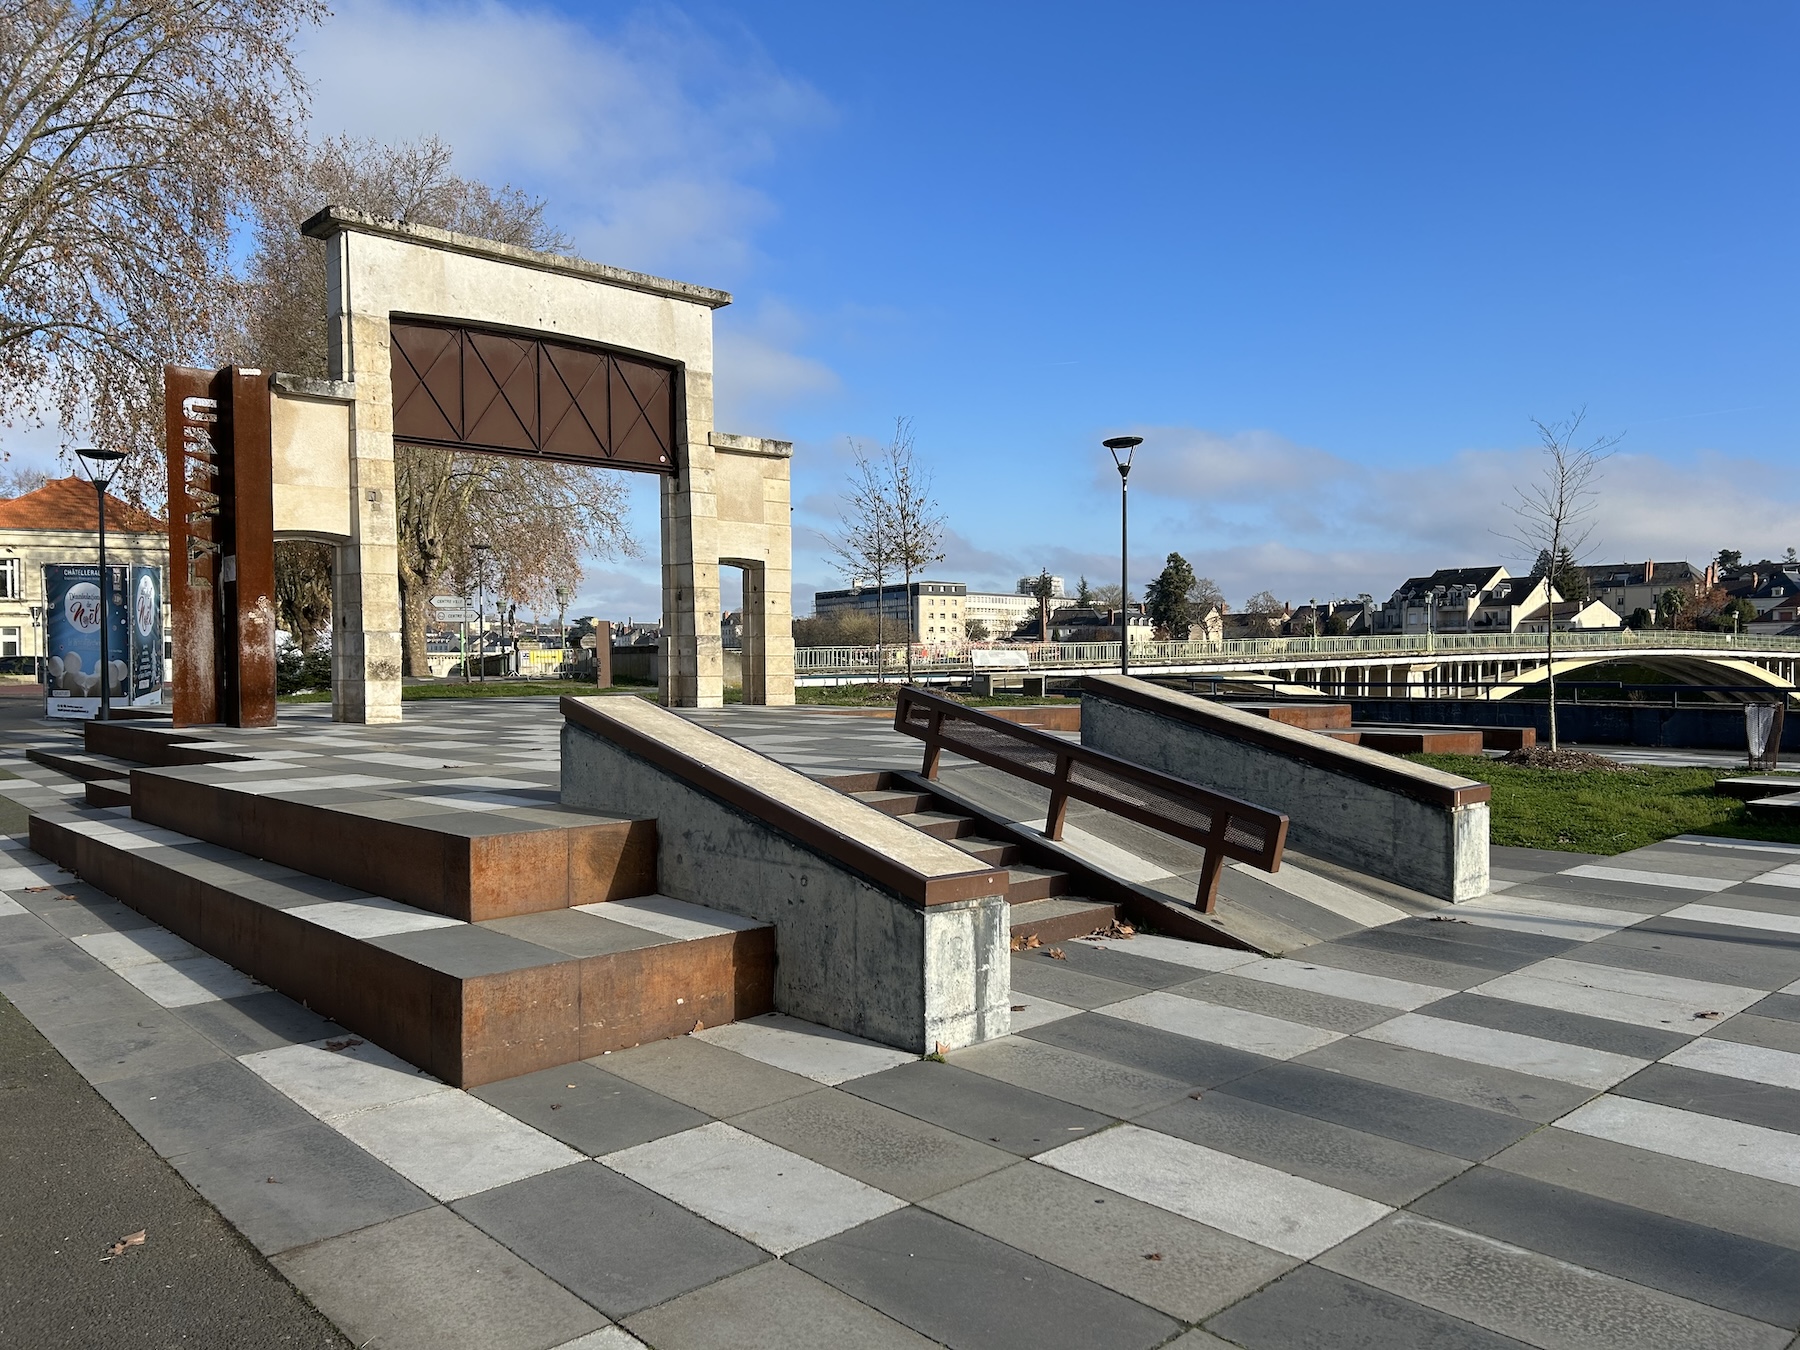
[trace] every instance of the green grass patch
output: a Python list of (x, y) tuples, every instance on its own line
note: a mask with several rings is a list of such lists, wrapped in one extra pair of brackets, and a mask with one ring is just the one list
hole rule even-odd
[(1491, 836), (1492, 844), (1608, 855), (1625, 852), (1679, 834), (1703, 834), (1800, 844), (1800, 828), (1766, 823), (1750, 816), (1740, 800), (1713, 794), (1717, 779), (1744, 775), (1744, 769), (1724, 770), (1696, 767), (1644, 767), (1621, 771), (1568, 772), (1507, 765), (1484, 757), (1428, 754), (1407, 756), (1410, 760), (1492, 785)]
[[(402, 701), (509, 697), (539, 697), (607, 695), (633, 695), (655, 699), (657, 691), (654, 685), (617, 686), (608, 690), (597, 690), (590, 685), (572, 681), (506, 681), (490, 680), (465, 683), (458, 681), (405, 684), (402, 689)], [(280, 703), (318, 703), (331, 701), (329, 691), (320, 690), (281, 696)]]
[[(823, 687), (800, 687), (795, 690), (796, 706), (855, 707), (893, 707), (901, 682), (896, 680), (884, 685), (876, 683)], [(1021, 695), (997, 695), (982, 697), (958, 694), (957, 700), (966, 706), (979, 707), (1033, 707), (1059, 704), (1069, 701), (1057, 695), (1027, 698)]]

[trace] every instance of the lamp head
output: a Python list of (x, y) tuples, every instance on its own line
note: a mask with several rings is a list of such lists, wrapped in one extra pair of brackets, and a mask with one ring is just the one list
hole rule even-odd
[(76, 448), (75, 453), (88, 477), (103, 492), (117, 474), (120, 462), (126, 458), (124, 452), (97, 448)]
[(1106, 439), (1103, 444), (1112, 454), (1122, 480), (1127, 477), (1131, 469), (1135, 448), (1142, 443), (1143, 438), (1138, 436), (1120, 436)]

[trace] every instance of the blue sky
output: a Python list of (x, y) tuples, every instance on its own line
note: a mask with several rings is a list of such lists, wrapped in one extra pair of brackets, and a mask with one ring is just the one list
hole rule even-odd
[[(345, 0), (305, 45), (318, 131), (393, 137), (438, 133), (458, 148), (460, 169), (538, 192), (586, 257), (732, 289), (739, 302), (718, 314), (720, 428), (795, 440), (796, 606), (835, 581), (817, 535), (833, 521), (847, 438), (877, 441), (909, 414), (953, 532), (941, 576), (990, 587), (1041, 567), (1110, 580), (1117, 569), (1116, 479), (1099, 439), (1125, 430), (1146, 436), (1134, 482), (1133, 575), (1180, 549), (1236, 603), (1266, 585), (1288, 600), (1389, 591), (1407, 574), (1439, 565), (1515, 559), (1503, 504), (1533, 466), (1531, 421), (1585, 408), (1593, 432), (1626, 436), (1605, 475), (1595, 538), (1601, 557), (1702, 557), (1729, 546), (1758, 556), (1800, 543), (1796, 121), (1800, 10), (1788, 4), (1142, 4), (540, 6)], [(621, 617), (655, 609), (654, 567), (597, 561), (581, 590), (585, 607)], [(653, 557), (655, 518), (649, 482), (634, 482), (635, 518)]]

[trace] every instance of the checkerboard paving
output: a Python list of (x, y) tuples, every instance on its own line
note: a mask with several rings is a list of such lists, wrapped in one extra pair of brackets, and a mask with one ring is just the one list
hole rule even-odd
[[(775, 1014), (461, 1093), (253, 983), (15, 845), (0, 860), (0, 988), (163, 1155), (361, 1345), (684, 1349), (721, 1346), (1196, 1347), (1787, 1347), (1800, 1323), (1800, 847), (1683, 837), (1608, 860), (1495, 849), (1496, 894), (1468, 905), (1370, 926), (1274, 960), (1156, 937), (1073, 942), (1014, 955), (1014, 1035), (930, 1062)], [(406, 921), (405, 906), (370, 902), (317, 920), (364, 925)], [(636, 922), (673, 922), (650, 904)]]

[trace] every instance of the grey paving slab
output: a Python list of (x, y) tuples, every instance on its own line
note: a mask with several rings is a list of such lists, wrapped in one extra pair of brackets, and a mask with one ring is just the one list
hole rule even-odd
[(162, 1073), (214, 1062), (230, 1062), (229, 1056), (174, 1014), (159, 1008), (140, 1011), (137, 1016), (75, 1022), (52, 1022), (39, 1030), (90, 1083), (96, 1085), (126, 1078)]
[(1070, 968), (1061, 962), (1028, 960), (1015, 956), (1012, 961), (1012, 988), (1015, 992), (1048, 999), (1069, 1006), (1090, 1009), (1120, 1002), (1145, 993), (1141, 986), (1103, 978)]
[(1520, 1350), (1523, 1343), (1376, 1288), (1313, 1266), (1304, 1266), (1210, 1321), (1209, 1328), (1248, 1350)]
[[(77, 902), (44, 906), (40, 917), (57, 931), (72, 937), (104, 932), (128, 931), (151, 926), (151, 921), (135, 910), (119, 902), (94, 893), (92, 898), (77, 894)], [(63, 893), (76, 893), (71, 888)]]
[(582, 1061), (508, 1079), (473, 1090), (473, 1095), (590, 1156), (613, 1152), (703, 1124), (710, 1118), (703, 1113)]
[(910, 1329), (783, 1261), (770, 1261), (629, 1318), (627, 1328), (659, 1350), (844, 1350), (848, 1347), (871, 1350), (928, 1350), (934, 1344)]
[(1518, 1117), (1295, 1062), (1276, 1064), (1214, 1090), (1285, 1111), (1294, 1112), (1475, 1162), (1505, 1148), (1538, 1127)]
[(759, 1248), (597, 1163), (583, 1162), (466, 1198), (454, 1206), (459, 1213), (565, 1287), (615, 1319), (674, 1298), (768, 1259)]
[(174, 1159), (175, 1168), (266, 1255), (336, 1236), (433, 1206), (429, 1196), (329, 1126), (311, 1119), (282, 1129), (238, 1136)]
[(229, 1055), (240, 1056), (288, 1044), (302, 1044), (346, 1035), (342, 1027), (281, 994), (273, 991), (236, 998), (189, 1005), (174, 1010), (176, 1014)]
[(1685, 905), (1680, 915), (1666, 915), (1639, 925), (1653, 934), (1659, 933), (1711, 940), (1723, 950), (1751, 948), (1768, 958), (1784, 962), (1790, 970), (1800, 965), (1800, 934), (1774, 931), (1773, 927), (1747, 927), (1740, 924), (1710, 921), (1696, 915), (1707, 906), (1696, 904)]
[(1800, 1188), (1554, 1127), (1540, 1131), (1489, 1160), (1489, 1166), (1624, 1204), (1793, 1249), (1800, 1249)]
[(679, 1037), (593, 1058), (594, 1066), (717, 1118), (727, 1118), (818, 1089), (819, 1085), (808, 1078), (781, 1070), (693, 1037)]
[(1185, 1321), (1196, 1321), (1236, 1301), (1294, 1266), (1295, 1259), (1086, 1181), (1030, 1162), (1022, 1162), (926, 1201), (922, 1207)]
[(1663, 1064), (1654, 1064), (1611, 1089), (1614, 1094), (1800, 1135), (1800, 1091)]
[(1568, 1112), (1595, 1094), (1591, 1090), (1508, 1070), (1350, 1036), (1297, 1058), (1296, 1062), (1544, 1124)]
[(952, 1065), (1115, 1117), (1127, 1118), (1186, 1096), (1190, 1089), (1187, 1082), (1155, 1075), (1108, 1060), (1022, 1037), (1010, 1037), (952, 1053), (948, 1060)]
[(1146, 1350), (1171, 1338), (1180, 1324), (1134, 1301), (1030, 1255), (916, 1208), (908, 1207), (790, 1255), (789, 1262), (954, 1350)]
[(1492, 845), (1490, 849), (1490, 868), (1503, 868), (1533, 875), (1546, 875), (1562, 871), (1569, 867), (1604, 861), (1602, 856), (1512, 846)]
[(1016, 1154), (1030, 1156), (1100, 1130), (1113, 1122), (1110, 1117), (947, 1064), (920, 1061), (846, 1083), (842, 1090)]
[(916, 1201), (960, 1185), (976, 1177), (1015, 1164), (1017, 1155), (846, 1092), (824, 1088), (735, 1117), (731, 1123), (740, 1129), (902, 1199)]
[(1024, 1038), (1061, 1047), (1196, 1087), (1211, 1087), (1277, 1062), (1268, 1057), (1091, 1012), (1034, 1027), (1019, 1034)]
[[(1661, 887), (1599, 877), (1553, 875), (1540, 878), (1531, 884), (1534, 888), (1546, 892), (1562, 891), (1586, 902), (1605, 907), (1630, 907), (1653, 913), (1675, 907), (1691, 898), (1697, 892), (1676, 887)], [(1601, 859), (1598, 866), (1611, 866), (1612, 859)]]
[(1800, 977), (1800, 960), (1792, 952), (1760, 942), (1753, 930), (1738, 930), (1735, 937), (1722, 928), (1717, 936), (1675, 930), (1671, 922), (1651, 920), (1581, 947), (1581, 962), (1612, 965), (1684, 978), (1775, 991)]
[(1463, 989), (1495, 978), (1495, 970), (1436, 957), (1430, 958), (1367, 947), (1349, 946), (1339, 943), (1320, 943), (1305, 949), (1304, 955), (1307, 962), (1357, 972), (1450, 989)]
[(1393, 1017), (1396, 1010), (1327, 994), (1221, 973), (1188, 981), (1168, 991), (1172, 993), (1320, 1028), (1348, 1033), (1358, 1031)]
[(1136, 1124), (1389, 1205), (1401, 1205), (1468, 1167), (1468, 1161), (1302, 1114), (1281, 1110), (1217, 1091), (1142, 1115)]
[(1164, 988), (1191, 980), (1195, 974), (1193, 968), (1157, 959), (1115, 946), (1099, 947), (1078, 941), (1069, 941), (1017, 954), (1014, 959), (1015, 966), (1048, 963), (1054, 959), (1047, 954), (1051, 947), (1063, 952), (1063, 959), (1055, 963), (1078, 972), (1107, 980), (1135, 985), (1142, 989)]
[(1724, 1020), (1707, 1033), (1707, 1039), (1732, 1041), (1800, 1055), (1800, 1019), (1786, 1019), (1745, 1012)]
[(1429, 1016), (1582, 1046), (1641, 1059), (1656, 1059), (1686, 1043), (1694, 1033), (1631, 1024), (1465, 991), (1416, 1010)]
[[(1428, 920), (1408, 921), (1354, 933), (1331, 944), (1337, 950), (1359, 950), (1503, 972), (1570, 951), (1578, 943), (1454, 922), (1434, 923)], [(1308, 959), (1316, 959), (1314, 949), (1307, 949)]]
[(545, 1350), (605, 1325), (606, 1319), (548, 1277), (451, 1212), (435, 1207), (273, 1257), (275, 1265), (363, 1350)]
[[(45, 930), (41, 935), (11, 940), (0, 948), (0, 989), (17, 1002), (37, 987), (58, 985), (69, 979), (103, 969), (98, 963), (60, 934), (44, 925)], [(1141, 991), (1127, 986), (1120, 986), (1128, 990), (1126, 998)]]
[(1792, 1328), (1800, 1327), (1800, 1252), (1492, 1168), (1477, 1167), (1414, 1203), (1413, 1210), (1465, 1229), (1772, 1324)]
[(237, 1061), (224, 1060), (97, 1085), (101, 1094), (163, 1157), (174, 1158), (196, 1150), (216, 1147), (238, 1137), (300, 1125), (314, 1118)]
[(1546, 1350), (1782, 1350), (1792, 1338), (1789, 1331), (1403, 1212), (1389, 1217), (1319, 1258), (1318, 1265)]

